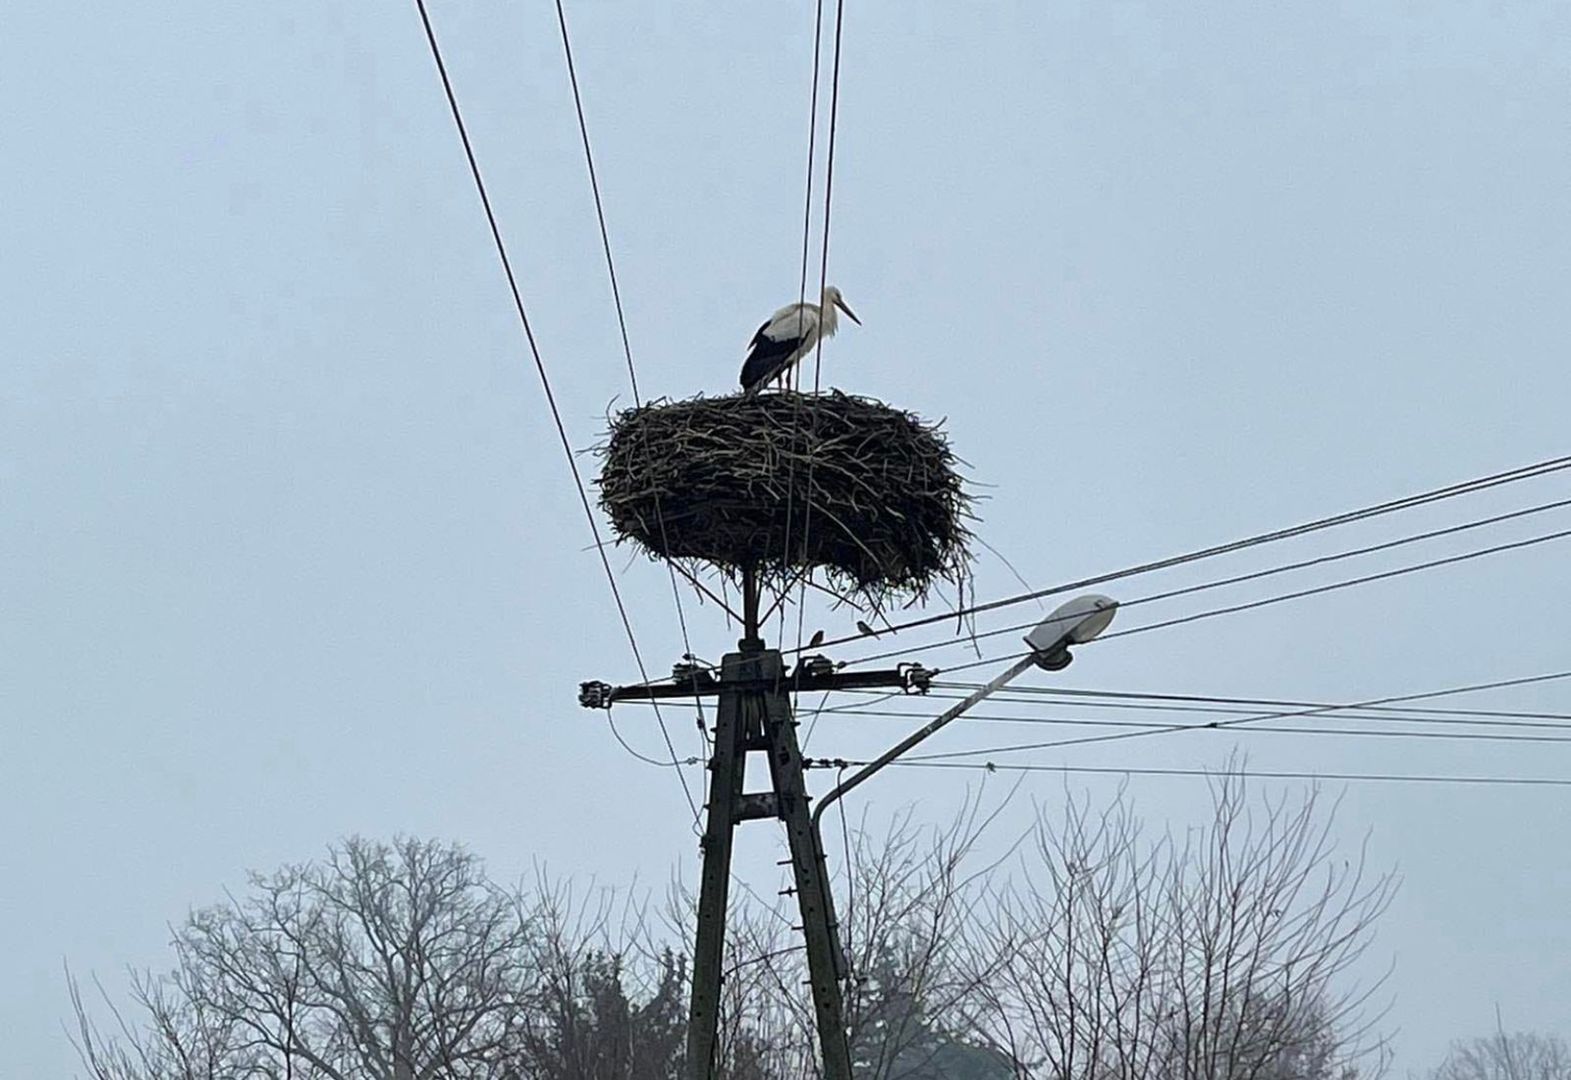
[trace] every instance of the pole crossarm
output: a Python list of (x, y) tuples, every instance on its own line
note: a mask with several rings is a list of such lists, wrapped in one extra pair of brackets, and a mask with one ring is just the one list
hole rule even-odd
[[(902, 664), (894, 668), (851, 672), (836, 670), (832, 661), (820, 656), (806, 657), (789, 673), (775, 679), (740, 680), (726, 683), (727, 689), (769, 691), (779, 690), (807, 692), (878, 688), (894, 688), (909, 694), (925, 694), (939, 672), (914, 663)], [(718, 695), (723, 685), (710, 669), (691, 664), (680, 664), (675, 667), (670, 681), (616, 686), (598, 680), (580, 683), (579, 702), (584, 708), (605, 710), (615, 703)]]

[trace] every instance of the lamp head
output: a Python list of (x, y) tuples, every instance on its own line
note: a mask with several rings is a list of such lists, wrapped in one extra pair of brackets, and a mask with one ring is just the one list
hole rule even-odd
[(1101, 594), (1084, 594), (1060, 605), (1025, 637), (1025, 641), (1035, 655), (1038, 665), (1048, 670), (1061, 670), (1071, 662), (1070, 645), (1088, 642), (1099, 636), (1112, 622), (1118, 602)]

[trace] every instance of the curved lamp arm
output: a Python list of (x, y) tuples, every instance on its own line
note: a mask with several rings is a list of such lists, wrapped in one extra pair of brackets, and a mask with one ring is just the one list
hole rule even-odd
[(1067, 666), (1071, 659), (1068, 646), (1093, 640), (1110, 624), (1118, 606), (1111, 598), (1097, 594), (1087, 594), (1066, 602), (1035, 627), (1026, 639), (1031, 651), (966, 698), (913, 733), (829, 791), (813, 811), (812, 822), (816, 834), (820, 819), (828, 807), (874, 774), (1033, 666), (1055, 671)]
[(812, 818), (815, 828), (826, 809), (845, 794), (922, 741), (1037, 663), (1038, 654), (1031, 653), (1011, 666), (988, 683), (866, 765), (826, 794), (813, 811)]

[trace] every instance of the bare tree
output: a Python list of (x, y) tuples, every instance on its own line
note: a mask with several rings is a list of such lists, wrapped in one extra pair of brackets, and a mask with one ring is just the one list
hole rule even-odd
[(1494, 1035), (1453, 1044), (1444, 1062), (1430, 1074), (1430, 1080), (1571, 1080), (1571, 1047), (1561, 1037), (1524, 1032), (1508, 1033), (1498, 1027)]
[[(966, 926), (979, 916), (967, 906), (986, 899), (977, 884), (986, 879), (990, 867), (973, 867), (975, 843), (991, 823), (974, 799), (954, 821), (939, 829), (916, 826), (911, 812), (900, 815), (885, 832), (847, 831), (847, 867), (840, 882), (841, 943), (846, 951), (850, 975), (844, 988), (845, 1015), (858, 1080), (982, 1080), (1012, 1076), (1003, 1053), (988, 1044), (974, 1020), (978, 1000)], [(722, 987), (718, 1075), (739, 1080), (792, 1080), (819, 1075), (815, 1021), (804, 949), (789, 912), (745, 893), (732, 906)], [(695, 898), (678, 891), (670, 914), (672, 933), (687, 933)]]
[[(919, 827), (910, 812), (899, 815), (884, 832), (846, 831), (846, 869), (840, 881), (841, 944), (846, 951), (850, 975), (845, 986), (845, 1014), (857, 1078), (864, 1080), (1006, 1080), (1013, 1075), (1010, 1061), (986, 1033), (980, 1020), (986, 1006), (977, 984), (990, 974), (989, 965), (977, 964), (973, 931), (988, 896), (982, 886), (996, 867), (976, 864), (976, 845), (1003, 807), (984, 817), (980, 800), (973, 799), (951, 823), (939, 828)], [(754, 900), (743, 900), (727, 944), (734, 954), (725, 971), (723, 1029), (745, 1019), (748, 1043), (768, 1077), (788, 1080), (819, 1075), (806, 961), (791, 921)]]
[[(947, 828), (921, 828), (907, 813), (883, 833), (853, 832), (838, 903), (851, 972), (846, 988), (846, 1016), (859, 1077), (876, 1080), (1000, 1080), (1007, 1077), (1079, 1080), (1342, 1080), (1383, 1070), (1386, 1058), (1371, 1000), (1382, 980), (1361, 987), (1351, 973), (1396, 885), (1392, 875), (1368, 873), (1361, 853), (1344, 859), (1330, 842), (1334, 811), (1312, 791), (1300, 797), (1248, 798), (1242, 775), (1235, 770), (1218, 774), (1210, 820), (1179, 835), (1147, 836), (1124, 793), (1103, 808), (1072, 798), (1062, 812), (1039, 811), (1033, 827), (1000, 863), (978, 866), (978, 840), (993, 821), (974, 800)], [(729, 942), (722, 1029), (743, 1032), (751, 1066), (733, 1075), (791, 1078), (817, 1075), (806, 964), (789, 920), (743, 898)]]
[(523, 1076), (567, 1080), (649, 1080), (668, 1075), (680, 1041), (684, 978), (679, 959), (667, 954), (652, 970), (653, 993), (632, 1002), (625, 988), (632, 980), (620, 954), (580, 924), (571, 924), (560, 893), (504, 890), (487, 881), (478, 859), (458, 847), (414, 840), (383, 844), (354, 839), (331, 850), (327, 860), (251, 877), (248, 895), (195, 913), (175, 933), (176, 966), (167, 975), (134, 974), (131, 998), (144, 1022), (134, 1025), (114, 1009), (118, 1033), (108, 1036), (90, 1017), (79, 988), (72, 985), (81, 1055), (94, 1080), (214, 1080), (248, 1076), (291, 1080), (507, 1080)]
[(600, 888), (579, 901), (570, 889), (540, 877), (525, 902), (534, 931), (528, 966), (537, 989), (514, 1043), (505, 1055), (513, 1070), (507, 1076), (540, 1080), (660, 1080), (680, 1075), (685, 1048), (686, 986), (685, 962), (679, 954), (650, 937), (646, 913), (633, 892)]
[(1001, 970), (1003, 949), (978, 950), (974, 932), (989, 899), (985, 885), (996, 866), (974, 866), (978, 843), (1010, 800), (1006, 797), (990, 815), (984, 816), (981, 798), (972, 797), (948, 826), (937, 829), (917, 829), (909, 813), (898, 816), (883, 836), (858, 829), (846, 879), (846, 943), (851, 954), (852, 977), (847, 996), (848, 1019), (856, 1061), (870, 1080), (930, 1080), (1008, 1075), (1008, 1061), (984, 1031), (982, 987)]
[[(1211, 821), (1177, 836), (1147, 837), (1123, 793), (1104, 809), (1071, 799), (1064, 813), (1038, 812), (1034, 825), (994, 863), (980, 861), (978, 842), (1004, 807), (986, 816), (976, 799), (946, 828), (921, 828), (908, 813), (882, 834), (848, 830), (839, 908), (851, 975), (846, 986), (847, 1021), (859, 1080), (1344, 1080), (1380, 1060), (1365, 988), (1350, 973), (1394, 887), (1390, 875), (1367, 875), (1362, 860), (1336, 857), (1330, 842), (1331, 811), (1315, 797), (1249, 800), (1237, 774), (1218, 777)], [(236, 1077), (318, 1080), (658, 1080), (683, 1075), (687, 976), (681, 951), (691, 927), (692, 897), (678, 892), (658, 934), (629, 893), (599, 890), (582, 899), (542, 879), (532, 889), (499, 889), (463, 849), (403, 839), (391, 845), (349, 840), (323, 861), (252, 878), (247, 895), (195, 913), (175, 932), (176, 967), (167, 975), (134, 977), (131, 1010), (115, 1011), (109, 1034), (95, 1023), (74, 983), (79, 1048), (93, 1080), (213, 1080)], [(819, 1074), (804, 954), (789, 911), (739, 896), (724, 971), (718, 1074), (728, 1080), (798, 1080)], [(1548, 1054), (1512, 1047), (1500, 1080), (1571, 1080), (1563, 1073), (1524, 1071)], [(1494, 1080), (1462, 1071), (1433, 1080)]]
[[(1148, 837), (1123, 793), (1105, 808), (1072, 798), (1062, 812), (1041, 811), (1011, 864), (976, 866), (978, 838), (989, 823), (975, 802), (947, 829), (921, 830), (906, 815), (881, 836), (859, 833), (839, 903), (853, 975), (847, 989), (847, 1018), (860, 1077), (872, 1080), (1039, 1078), (1070, 1080), (1335, 1080), (1384, 1069), (1385, 1055), (1369, 1003), (1381, 980), (1362, 987), (1350, 975), (1395, 887), (1392, 875), (1367, 873), (1362, 855), (1343, 859), (1330, 842), (1333, 811), (1315, 795), (1250, 800), (1238, 771), (1218, 775), (1210, 821), (1181, 835)], [(747, 946), (768, 976), (729, 987), (767, 1045), (796, 1053), (772, 1057), (780, 1076), (812, 1076), (811, 1007), (804, 994), (805, 964), (778, 927), (755, 927)]]
[(166, 976), (135, 975), (132, 996), (150, 1022), (143, 1032), (122, 1024), (123, 1040), (106, 1039), (90, 1020), (74, 987), (82, 1054), (92, 1075), (100, 1080), (193, 1080), (240, 1076), (295, 1078), (406, 1080), (432, 1076), (487, 1077), (500, 1075), (493, 1063), (521, 1025), (530, 927), (510, 898), (486, 884), (478, 861), (459, 848), (405, 839), (391, 846), (350, 839), (322, 861), (250, 878), (250, 895), (194, 913), (175, 934), (176, 968)]
[[(633, 891), (598, 889), (581, 896), (540, 876), (531, 888), (502, 888), (486, 879), (480, 861), (461, 848), (408, 839), (384, 844), (355, 839), (330, 850), (327, 859), (251, 877), (246, 895), (194, 913), (174, 933), (175, 966), (165, 975), (133, 972), (130, 1009), (101, 994), (112, 1023), (107, 1029), (94, 1020), (79, 984), (71, 980), (79, 1052), (93, 1080), (230, 1080), (243, 1077), (293, 1080), (666, 1080), (683, 1074), (687, 977), (683, 955), (657, 940)], [(731, 995), (731, 1002), (767, 1012), (768, 1041), (744, 1010), (726, 1027), (720, 1074), (730, 1080), (783, 1080), (803, 1058), (771, 994)]]
[(1334, 1080), (1359, 1060), (1382, 1061), (1368, 1004), (1379, 983), (1360, 989), (1347, 978), (1394, 891), (1392, 875), (1367, 873), (1362, 853), (1354, 860), (1336, 857), (1330, 839), (1332, 812), (1322, 811), (1316, 794), (1250, 802), (1237, 772), (1215, 779), (1213, 822), (1181, 836), (1146, 840), (1125, 798), (1098, 812), (1072, 799), (1059, 821), (1041, 814), (1025, 872), (995, 892), (979, 962), (1003, 967), (978, 984), (992, 1006), (991, 1030), (1017, 1063), (1018, 1075), (1092, 1079)]

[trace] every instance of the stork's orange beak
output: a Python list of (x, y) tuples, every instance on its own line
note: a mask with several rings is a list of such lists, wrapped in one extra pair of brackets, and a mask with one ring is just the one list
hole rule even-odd
[(861, 326), (860, 320), (855, 314), (846, 304), (842, 299), (836, 298), (835, 305), (841, 310), (854, 322)]

